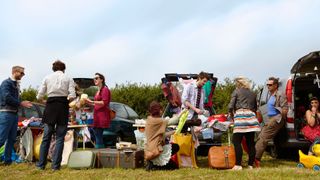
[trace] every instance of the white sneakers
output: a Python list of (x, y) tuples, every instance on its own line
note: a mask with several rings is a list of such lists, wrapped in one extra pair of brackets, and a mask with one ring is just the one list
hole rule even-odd
[[(236, 165), (230, 170), (242, 170), (243, 169), (242, 166)], [(253, 166), (248, 166), (248, 169), (251, 170), (253, 169)]]
[(233, 170), (242, 170), (242, 166), (235, 165), (232, 169)]

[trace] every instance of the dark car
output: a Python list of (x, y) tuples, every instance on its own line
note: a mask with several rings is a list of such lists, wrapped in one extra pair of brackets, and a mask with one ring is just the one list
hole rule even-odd
[(106, 145), (115, 145), (116, 142), (122, 141), (135, 142), (134, 128), (133, 125), (135, 123), (135, 119), (139, 118), (138, 114), (130, 107), (124, 104), (116, 102), (111, 102), (110, 104), (110, 108), (114, 110), (116, 113), (116, 117), (111, 121), (111, 125), (110, 128), (105, 129), (103, 133), (103, 135), (104, 141)]
[[(110, 108), (114, 110), (116, 113), (116, 117), (111, 121), (111, 125), (110, 128), (105, 129), (103, 133), (104, 143), (109, 146), (111, 145), (115, 145), (116, 142), (120, 141), (124, 141), (135, 142), (134, 130), (135, 130), (133, 126), (134, 122), (135, 119), (139, 118), (138, 114), (130, 107), (124, 104), (116, 102), (110, 102)], [(30, 108), (26, 108), (22, 107), (20, 108), (18, 113), (20, 122), (26, 119), (30, 119), (32, 117), (38, 118), (42, 118), (45, 105), (32, 102), (33, 106)]]
[[(298, 156), (298, 148), (307, 151), (311, 143), (305, 139), (301, 131), (301, 130), (306, 124), (305, 113), (310, 103), (310, 97), (315, 97), (320, 98), (320, 74), (319, 70), (320, 66), (320, 51), (316, 51), (308, 54), (299, 59), (292, 67), (289, 78), (280, 79), (278, 90), (283, 93), (286, 94), (288, 103), (289, 110), (287, 116), (285, 125), (276, 136), (273, 142), (269, 143), (269, 149), (273, 157), (286, 156), (289, 152), (293, 152), (296, 157)], [(262, 120), (267, 124), (267, 101), (270, 96), (267, 86), (265, 85), (258, 95), (258, 101), (259, 109), (262, 115)]]
[(20, 122), (26, 119), (28, 119), (32, 117), (38, 118), (42, 118), (45, 106), (45, 105), (38, 103), (32, 102), (32, 106), (30, 108), (20, 107), (18, 113), (19, 120)]
[[(180, 94), (183, 86), (179, 83), (179, 78), (181, 78), (185, 80), (196, 79), (197, 79), (198, 75), (199, 74), (182, 74), (172, 73), (168, 73), (161, 79), (164, 79), (169, 82), (170, 82), (175, 85), (178, 90), (179, 88)], [(221, 145), (221, 140), (222, 132), (218, 130), (214, 129), (214, 135), (212, 139), (205, 139), (203, 138), (201, 132), (198, 137), (201, 148), (203, 148), (205, 149), (205, 153), (203, 154), (207, 154), (207, 150), (209, 146), (210, 147), (214, 145)], [(171, 114), (169, 111), (169, 106), (168, 104), (164, 112), (163, 117), (167, 116), (171, 116)], [(208, 73), (209, 77), (216, 82), (217, 82), (218, 78), (214, 77), (212, 73)]]
[[(114, 110), (116, 112), (116, 116), (115, 117), (111, 122), (110, 128), (105, 129), (103, 133), (103, 137), (105, 145), (111, 146), (115, 146), (116, 142), (123, 141), (127, 141), (135, 143), (134, 126), (133, 128), (134, 120), (140, 117), (138, 115), (130, 106), (121, 103), (115, 102), (110, 102), (110, 109)], [(85, 92), (85, 90), (90, 88), (94, 86), (94, 83), (92, 78), (74, 78), (75, 83)]]

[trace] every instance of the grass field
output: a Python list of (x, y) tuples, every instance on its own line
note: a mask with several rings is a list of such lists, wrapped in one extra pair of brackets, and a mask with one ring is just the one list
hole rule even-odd
[[(34, 163), (30, 163), (14, 164), (10, 166), (0, 166), (0, 179), (80, 179), (154, 179), (152, 180), (164, 179), (232, 179), (236, 180), (241, 179), (269, 179), (267, 180), (276, 179), (320, 179), (320, 173), (309, 169), (302, 169), (296, 168), (297, 162), (290, 160), (280, 160), (274, 159), (267, 155), (264, 155), (262, 163), (262, 168), (250, 170), (245, 168), (241, 171), (219, 170), (211, 169), (207, 168), (207, 157), (199, 157), (198, 164), (200, 168), (196, 169), (184, 168), (173, 171), (156, 171), (148, 172), (143, 169), (119, 169), (121, 168), (111, 169), (107, 168), (103, 169), (73, 170), (63, 167), (62, 170), (54, 172), (49, 168), (47, 170), (41, 171), (36, 169)], [(242, 163), (246, 165), (246, 162)], [(48, 164), (47, 167), (51, 167)]]

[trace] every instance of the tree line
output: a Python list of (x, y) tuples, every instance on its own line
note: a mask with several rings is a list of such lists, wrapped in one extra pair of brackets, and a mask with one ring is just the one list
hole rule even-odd
[[(111, 101), (123, 103), (128, 105), (134, 109), (138, 113), (141, 118), (144, 118), (148, 115), (147, 110), (149, 105), (151, 101), (155, 100), (161, 103), (165, 107), (168, 103), (164, 96), (162, 92), (160, 83), (152, 85), (145, 84), (139, 83), (131, 83), (127, 82), (126, 84), (118, 84), (113, 88), (110, 89), (112, 94)], [(214, 108), (217, 114), (226, 113), (228, 111), (227, 107), (231, 97), (231, 93), (234, 91), (235, 87), (234, 81), (228, 78), (224, 78), (223, 82), (218, 82), (215, 89), (213, 97)], [(37, 102), (36, 97), (37, 91), (38, 90), (30, 86), (27, 88), (22, 90), (21, 95), (21, 100), (27, 100)], [(87, 93), (89, 97), (93, 97), (98, 88), (93, 87), (83, 90), (83, 93)], [(252, 89), (257, 93), (259, 88), (253, 83)]]

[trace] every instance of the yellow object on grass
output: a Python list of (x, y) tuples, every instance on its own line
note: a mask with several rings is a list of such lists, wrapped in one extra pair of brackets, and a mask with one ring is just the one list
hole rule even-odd
[(316, 156), (320, 156), (320, 144), (315, 144), (314, 146), (313, 144), (312, 151)]
[(299, 159), (301, 164), (306, 167), (309, 168), (315, 169), (316, 166), (320, 166), (320, 157), (317, 157), (312, 155), (308, 155), (304, 154), (300, 149), (299, 151)]

